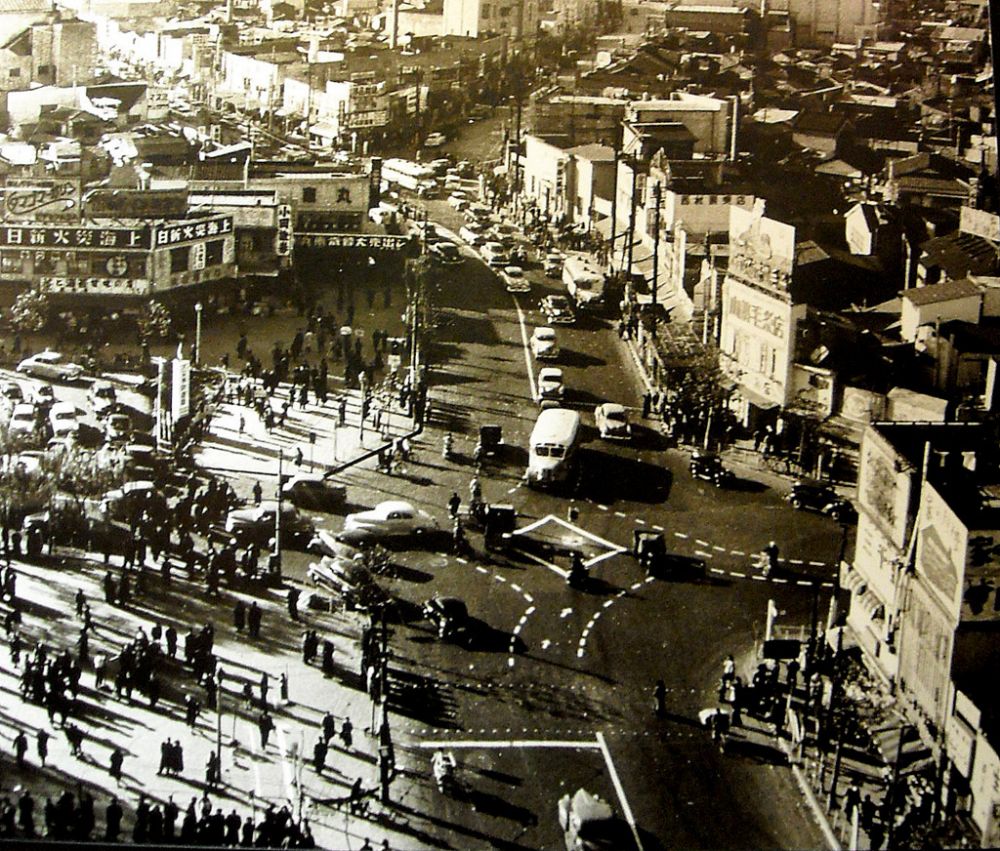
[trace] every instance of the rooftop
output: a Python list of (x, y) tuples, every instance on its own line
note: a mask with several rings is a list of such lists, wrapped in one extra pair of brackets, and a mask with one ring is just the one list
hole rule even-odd
[(970, 281), (966, 279), (960, 279), (932, 285), (910, 289), (903, 293), (903, 298), (916, 306), (921, 306), (981, 295), (981, 289)]

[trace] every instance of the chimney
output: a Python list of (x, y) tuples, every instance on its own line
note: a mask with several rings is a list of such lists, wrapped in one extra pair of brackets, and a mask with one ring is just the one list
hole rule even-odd
[(392, 0), (390, 23), (389, 44), (390, 48), (394, 50), (397, 48), (398, 42), (399, 10), (399, 6), (400, 0)]

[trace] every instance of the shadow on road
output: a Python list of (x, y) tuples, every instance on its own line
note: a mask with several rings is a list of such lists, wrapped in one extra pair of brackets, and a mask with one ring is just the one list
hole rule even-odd
[(613, 455), (589, 447), (580, 452), (583, 473), (580, 496), (604, 504), (612, 504), (621, 499), (643, 503), (659, 503), (668, 500), (672, 484), (672, 473), (664, 467), (639, 460)]

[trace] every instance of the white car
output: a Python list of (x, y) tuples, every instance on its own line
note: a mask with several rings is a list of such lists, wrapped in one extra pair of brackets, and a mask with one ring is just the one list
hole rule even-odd
[(88, 392), (88, 399), (95, 415), (99, 418), (107, 414), (117, 401), (117, 396), (115, 387), (109, 382), (104, 380), (98, 380), (93, 382)]
[(562, 370), (556, 367), (545, 367), (539, 371), (538, 378), (538, 393), (539, 401), (552, 400), (561, 401), (565, 392)]
[(343, 537), (360, 537), (372, 539), (404, 538), (421, 535), (440, 529), (436, 519), (423, 510), (416, 509), (411, 503), (400, 500), (388, 500), (380, 503), (370, 510), (350, 514), (345, 518), (344, 533)]
[(464, 195), (457, 193), (450, 194), (446, 202), (457, 211), (461, 212), (469, 206), (469, 200)]
[(627, 407), (614, 403), (605, 403), (595, 408), (595, 422), (601, 438), (613, 440), (628, 440), (631, 436), (631, 425), (629, 421)]
[(49, 380), (76, 381), (80, 379), (83, 373), (83, 367), (79, 365), (68, 361), (58, 352), (47, 350), (24, 359), (17, 365), (17, 371), (26, 374)]
[(530, 292), (531, 288), (530, 281), (525, 277), (523, 267), (512, 265), (506, 267), (500, 272), (500, 276), (508, 293), (521, 293)]
[(38, 428), (38, 417), (35, 405), (28, 403), (20, 403), (14, 407), (8, 427), (9, 435), (23, 438), (36, 436)]
[(459, 230), (459, 237), (468, 244), (474, 247), (481, 245), (485, 242), (486, 238), (481, 229), (468, 223)]
[(484, 244), (480, 250), (480, 254), (483, 260), (492, 268), (502, 268), (508, 264), (507, 253), (501, 243), (489, 241)]
[(534, 329), (530, 342), (530, 347), (535, 358), (539, 360), (552, 360), (557, 358), (559, 354), (559, 349), (555, 330), (549, 326), (539, 326)]
[(554, 252), (550, 252), (545, 257), (543, 263), (543, 268), (546, 276), (550, 278), (558, 278), (561, 276), (563, 267), (563, 258), (561, 254)]
[(79, 429), (79, 422), (75, 406), (68, 402), (56, 402), (52, 407), (49, 413), (49, 419), (54, 438), (76, 437)]
[(47, 408), (52, 406), (56, 401), (53, 386), (47, 383), (42, 383), (32, 387), (31, 400), (35, 405), (41, 408)]
[(443, 134), (439, 132), (434, 132), (427, 136), (424, 142), (424, 147), (440, 147), (447, 143), (447, 137)]

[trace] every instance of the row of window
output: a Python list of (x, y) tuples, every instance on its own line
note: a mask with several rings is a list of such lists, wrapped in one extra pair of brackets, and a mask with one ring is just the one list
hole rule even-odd
[(84, 277), (103, 276), (147, 278), (146, 254), (109, 254), (82, 252), (32, 252), (17, 250), (0, 252), (0, 274), (77, 276)]

